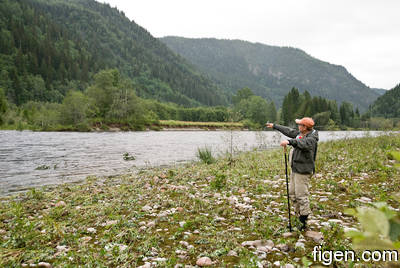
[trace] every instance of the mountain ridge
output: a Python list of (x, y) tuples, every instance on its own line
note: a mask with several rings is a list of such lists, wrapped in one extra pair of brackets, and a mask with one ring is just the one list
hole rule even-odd
[[(139, 96), (173, 102), (187, 106), (227, 104), (225, 98), (218, 89), (215, 84), (202, 75), (182, 57), (176, 55), (164, 44), (154, 37), (144, 28), (129, 19), (119, 10), (93, 0), (21, 0), (15, 1), (1, 0), (0, 15), (0, 23), (4, 26), (0, 40), (0, 65), (5, 72), (0, 78), (0, 86), (4, 87), (10, 100), (19, 105), (31, 100), (42, 101), (60, 102), (70, 87), (83, 89), (95, 74), (102, 69), (117, 68), (123, 74), (133, 80)], [(33, 89), (29, 84), (37, 83), (37, 89)]]
[[(182, 56), (196, 66), (224, 90), (229, 93), (234, 94), (239, 88), (250, 87), (256, 94), (273, 100), (279, 104), (292, 87), (299, 88), (300, 92), (308, 91), (313, 95), (335, 100), (339, 102), (350, 101), (361, 110), (365, 111), (368, 107), (379, 95), (349, 73), (345, 67), (320, 60), (297, 48), (272, 46), (258, 42), (254, 43), (237, 39), (195, 38), (188, 38), (173, 36), (159, 38), (174, 51)], [(339, 91), (338, 95), (333, 91)]]

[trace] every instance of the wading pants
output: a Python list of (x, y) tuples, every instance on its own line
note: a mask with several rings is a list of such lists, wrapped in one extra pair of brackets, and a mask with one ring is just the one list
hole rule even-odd
[(309, 192), (308, 190), (310, 181), (312, 174), (301, 174), (292, 172), (290, 177), (289, 190), (289, 195), (292, 202), (295, 208), (296, 215), (309, 215), (311, 212), (309, 202)]

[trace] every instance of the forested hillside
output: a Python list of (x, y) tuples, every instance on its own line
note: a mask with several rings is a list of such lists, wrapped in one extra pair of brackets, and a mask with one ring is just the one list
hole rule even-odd
[(186, 58), (210, 77), (223, 89), (228, 92), (235, 93), (239, 88), (250, 87), (257, 95), (272, 99), (276, 104), (281, 104), (284, 97), (292, 87), (296, 87), (303, 93), (306, 89), (313, 96), (319, 96), (340, 102), (347, 101), (352, 103), (362, 111), (366, 110), (371, 103), (380, 95), (363, 84), (350, 74), (344, 67), (327, 63), (311, 57), (303, 51), (295, 48), (270, 46), (258, 43), (253, 43), (237, 40), (197, 39), (192, 39), (177, 37), (165, 37), (160, 39), (176, 52)]
[(375, 101), (370, 110), (372, 115), (377, 116), (379, 116), (387, 118), (400, 118), (400, 85), (399, 83), (396, 87), (388, 91), (383, 95), (381, 96)]
[(225, 104), (226, 100), (211, 81), (201, 75), (182, 58), (176, 55), (144, 29), (126, 17), (123, 12), (92, 0), (0, 0), (0, 86), (4, 91), (10, 102), (20, 105), (30, 100), (53, 102), (61, 102), (69, 89), (84, 89), (92, 79), (94, 74), (104, 69), (116, 68), (124, 75), (133, 80), (135, 89), (139, 96), (191, 106), (200, 104), (207, 105)]

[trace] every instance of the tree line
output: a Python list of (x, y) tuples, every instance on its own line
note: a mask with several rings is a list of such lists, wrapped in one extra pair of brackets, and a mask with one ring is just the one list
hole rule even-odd
[(349, 102), (344, 102), (339, 105), (334, 101), (310, 95), (307, 91), (300, 93), (298, 89), (292, 88), (284, 98), (281, 109), (277, 110), (275, 103), (255, 95), (250, 88), (242, 88), (233, 96), (231, 106), (209, 106), (187, 107), (173, 103), (161, 102), (154, 99), (145, 99), (137, 96), (134, 83), (129, 79), (125, 77), (116, 69), (107, 69), (97, 73), (91, 83), (83, 90), (68, 90), (61, 103), (45, 101), (31, 101), (18, 105), (7, 99), (4, 91), (0, 86), (0, 123), (3, 129), (63, 130), (69, 130), (88, 131), (92, 129), (99, 129), (106, 130), (113, 125), (125, 130), (132, 130), (157, 129), (158, 120), (173, 120), (203, 122), (243, 122), (245, 126), (251, 129), (261, 129), (266, 122), (276, 122), (281, 124), (294, 126), (294, 119), (306, 116), (315, 118), (317, 129), (375, 128), (373, 129), (392, 128), (394, 123), (390, 119), (374, 118), (369, 111), (362, 115)]
[(230, 111), (228, 107), (220, 106), (210, 107), (202, 106), (189, 108), (173, 103), (163, 103), (153, 99), (144, 99), (137, 96), (134, 83), (129, 79), (123, 77), (117, 69), (106, 69), (94, 75), (93, 82), (83, 90), (69, 90), (61, 103), (54, 102), (30, 101), (20, 105), (8, 101), (3, 89), (0, 88), (0, 125), (7, 129), (61, 130), (70, 130), (87, 131), (94, 128), (106, 130), (114, 125), (126, 130), (142, 130), (156, 126), (159, 120), (172, 120), (218, 122), (224, 122), (231, 121)]

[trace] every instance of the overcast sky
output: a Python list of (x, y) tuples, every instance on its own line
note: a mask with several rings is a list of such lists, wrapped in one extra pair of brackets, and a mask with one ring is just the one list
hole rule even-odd
[(127, 17), (146, 29), (155, 37), (161, 37), (170, 35), (193, 38), (211, 37), (221, 39), (238, 39), (270, 45), (295, 47), (303, 50), (312, 56), (324, 61), (343, 66), (353, 75), (369, 87), (391, 89), (400, 82), (400, 0), (266, 0), (197, 0), (98, 0), (102, 2), (106, 2), (124, 12)]

